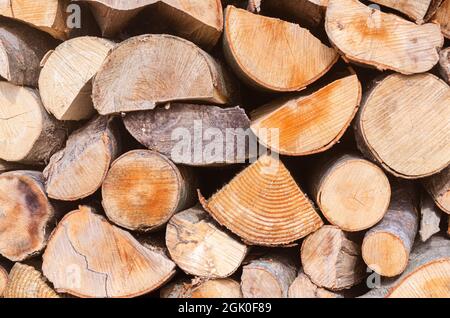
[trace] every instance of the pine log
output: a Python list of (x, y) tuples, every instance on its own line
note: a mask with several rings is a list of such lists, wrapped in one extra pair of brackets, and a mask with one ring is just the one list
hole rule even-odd
[[(251, 129), (264, 146), (284, 155), (300, 156), (323, 152), (335, 145), (343, 135), (356, 114), (361, 98), (361, 86), (356, 75), (352, 75), (336, 81), (309, 95), (274, 101), (254, 111), (251, 115)], [(266, 132), (270, 129), (277, 129), (279, 133), (274, 136)]]
[(31, 266), (19, 263), (15, 263), (9, 274), (8, 284), (4, 292), (4, 297), (7, 298), (61, 298), (53, 289), (49, 287), (45, 279), (40, 272)]
[(450, 166), (449, 166), (441, 172), (428, 178), (424, 179), (424, 185), (426, 189), (430, 194), (436, 204), (440, 209), (450, 215)]
[(418, 24), (422, 24), (425, 20), (425, 17), (431, 4), (432, 0), (372, 0), (372, 2), (394, 9), (404, 14), (413, 20)]
[(49, 197), (55, 199), (65, 201), (75, 201), (86, 197), (94, 193), (101, 187), (111, 163), (118, 155), (120, 147), (119, 138), (116, 128), (111, 118), (99, 116), (93, 119), (84, 126), (73, 133), (69, 138), (65, 148), (52, 156), (49, 163), (43, 172), (46, 179), (46, 191)]
[(446, 48), (442, 50), (441, 50), (440, 54), (439, 67), (439, 72), (440, 74), (447, 84), (450, 84), (450, 48)]
[(191, 281), (186, 280), (182, 280), (169, 284), (162, 288), (160, 294), (161, 298), (229, 298), (231, 299), (242, 298), (241, 288), (239, 283), (232, 279), (228, 278), (205, 280), (195, 278)]
[(338, 55), (335, 50), (324, 45), (307, 30), (295, 24), (272, 18), (261, 16), (232, 6), (228, 6), (225, 13), (224, 42), (224, 49), (226, 58), (235, 71), (244, 81), (253, 86), (266, 90), (284, 92), (301, 90), (321, 77), (333, 66), (338, 59)]
[(243, 267), (241, 282), (242, 293), (244, 298), (287, 298), (289, 288), (295, 279), (297, 274), (297, 270), (293, 262), (289, 259), (280, 255), (269, 256), (253, 260)]
[(147, 231), (156, 229), (164, 225), (176, 213), (194, 205), (196, 188), (194, 175), (188, 167), (176, 166), (166, 157), (156, 152), (148, 150), (134, 150), (123, 155), (113, 162), (102, 186), (102, 204), (109, 219), (115, 223), (130, 230)]
[(58, 43), (50, 36), (27, 25), (18, 22), (0, 18), (0, 76), (12, 83), (18, 85), (23, 85), (37, 87), (40, 70), (40, 61), (48, 51), (53, 49)]
[(345, 232), (334, 226), (326, 225), (306, 238), (303, 242), (301, 248), (301, 260), (303, 269), (305, 273), (316, 286), (336, 291), (348, 289), (356, 285), (362, 281), (365, 274), (365, 270), (363, 262), (361, 258), (360, 246), (348, 238)]
[(42, 267), (44, 274), (53, 284), (58, 292), (68, 293), (80, 297), (129, 297), (138, 296), (149, 292), (159, 287), (172, 277), (175, 272), (175, 264), (165, 255), (157, 249), (151, 249), (142, 245), (127, 232), (108, 223), (102, 216), (95, 214), (92, 208), (82, 205), (78, 210), (69, 213), (62, 219), (51, 236), (43, 257), (43, 263)]
[(381, 168), (357, 155), (351, 154), (340, 154), (331, 157), (315, 168), (313, 174), (310, 185), (312, 193), (314, 199), (323, 214), (331, 224), (338, 226), (341, 230), (353, 232), (365, 230), (373, 226), (381, 220), (386, 212), (389, 205), (391, 193), (390, 184), (388, 179)]
[(0, 298), (2, 298), (4, 294), (4, 292), (7, 286), (8, 282), (8, 273), (1, 265), (0, 268)]
[(224, 278), (233, 274), (240, 266), (247, 252), (247, 247), (224, 231), (218, 227), (205, 211), (198, 207), (194, 207), (174, 215), (168, 224), (166, 230), (166, 244), (172, 260), (185, 272), (195, 276), (207, 278)]
[(170, 35), (144, 35), (128, 39), (113, 49), (100, 69), (95, 78), (93, 86), (93, 97), (94, 105), (100, 114), (106, 114), (154, 109), (159, 104), (174, 101), (193, 101), (220, 104), (228, 104), (231, 100), (232, 90), (229, 85), (225, 71), (212, 57), (188, 41)]
[(432, 21), (439, 24), (440, 25), (442, 34), (447, 38), (450, 38), (450, 0), (444, 0), (438, 8), (433, 18), (432, 17)]
[(343, 298), (340, 294), (333, 292), (327, 290), (319, 287), (313, 283), (307, 275), (300, 271), (298, 275), (290, 286), (289, 288), (288, 295), (289, 298)]
[(420, 210), (421, 216), (420, 221), (419, 232), (420, 240), (423, 242), (427, 241), (429, 238), (440, 231), (441, 212), (439, 210), (436, 206), (433, 200), (428, 195), (422, 194), (421, 201)]
[(363, 241), (362, 250), (362, 255), (365, 262), (371, 269), (382, 276), (391, 277), (397, 276), (405, 270), (418, 228), (417, 194), (413, 185), (406, 181), (398, 181), (392, 184), (392, 194), (390, 206), (382, 221), (366, 233)]
[(242, 238), (249, 244), (255, 245), (272, 246), (289, 244), (305, 236), (321, 227), (323, 223), (307, 196), (303, 193), (281, 161), (269, 155), (263, 155), (254, 163), (241, 172), (227, 185), (215, 194), (207, 201), (200, 196), (201, 202), (206, 210), (220, 223)]
[(66, 130), (63, 123), (59, 122), (52, 117), (48, 115), (43, 106), (37, 90), (18, 86), (5, 82), (0, 82), (0, 159), (8, 161), (21, 161), (25, 163), (37, 164), (47, 162), (51, 156), (63, 146), (66, 138)]
[(114, 47), (114, 43), (108, 40), (100, 38), (87, 36), (72, 39), (62, 43), (46, 59), (39, 78), (39, 88), (43, 103), (48, 112), (53, 114), (58, 120), (80, 120), (90, 118), (95, 113), (91, 98), (92, 88), (91, 80), (100, 68), (108, 53)]
[(392, 70), (405, 74), (423, 73), (431, 69), (439, 60), (438, 50), (444, 45), (444, 39), (437, 24), (428, 24), (418, 25), (392, 14), (388, 14), (366, 6), (356, 0), (330, 0), (327, 9), (325, 26), (329, 39), (340, 52), (344, 59), (360, 64), (374, 67), (380, 70)]
[(262, 12), (267, 12), (277, 16), (287, 17), (291, 20), (301, 24), (304, 24), (309, 27), (314, 28), (320, 27), (324, 23), (326, 8), (327, 8), (328, 0), (262, 0), (261, 6)]
[(390, 75), (376, 82), (372, 90), (368, 92), (361, 106), (356, 122), (356, 136), (360, 150), (368, 157), (382, 164), (384, 168), (393, 174), (403, 178), (414, 179), (429, 176), (439, 172), (450, 164), (450, 148), (448, 144), (450, 137), (450, 108), (448, 104), (450, 100), (450, 93), (449, 86), (441, 80), (429, 73), (412, 76), (406, 76), (399, 74)]
[(44, 181), (42, 173), (35, 171), (15, 171), (0, 174), (0, 254), (12, 261), (21, 261), (29, 258), (41, 252), (46, 245), (48, 236), (54, 224), (55, 211), (45, 194), (44, 187)]
[(151, 111), (133, 112), (126, 115), (123, 119), (125, 126), (132, 136), (149, 149), (155, 150), (165, 155), (176, 163), (198, 166), (220, 165), (238, 163), (244, 163), (251, 156), (250, 141), (256, 141), (250, 131), (250, 122), (244, 110), (240, 107), (222, 108), (214, 106), (187, 104), (169, 104), (165, 107), (160, 107)]

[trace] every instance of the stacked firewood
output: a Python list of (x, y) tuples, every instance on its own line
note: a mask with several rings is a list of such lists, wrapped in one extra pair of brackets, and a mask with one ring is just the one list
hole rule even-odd
[(202, 0), (9, 0), (0, 2), (0, 153), (0, 296), (13, 298), (74, 297), (134, 297), (142, 295), (176, 298), (357, 297), (450, 297), (450, 48), (444, 48), (450, 35), (450, 0), (371, 0), (252, 0), (248, 1)]

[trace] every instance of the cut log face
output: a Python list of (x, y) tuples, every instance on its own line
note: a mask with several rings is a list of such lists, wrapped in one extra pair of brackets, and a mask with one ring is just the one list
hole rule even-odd
[(428, 240), (431, 236), (439, 232), (440, 230), (441, 213), (437, 207), (432, 199), (427, 195), (423, 194), (421, 200), (420, 213), (421, 211), (420, 228), (419, 233), (421, 241), (424, 242)]
[(12, 21), (1, 18), (0, 23), (0, 76), (12, 83), (18, 85), (23, 85), (37, 87), (40, 70), (40, 61), (48, 51), (53, 49), (58, 43), (52, 37), (27, 25), (14, 21)]
[(37, 91), (29, 88), (17, 86), (6, 82), (0, 82), (0, 159), (8, 161), (21, 161), (27, 163), (41, 163), (45, 162), (57, 151), (63, 146), (66, 138), (66, 130), (63, 123), (59, 122), (52, 117), (48, 115), (43, 106)]
[(131, 230), (149, 231), (160, 227), (166, 223), (175, 213), (191, 207), (194, 203), (195, 191), (195, 181), (191, 171), (184, 167), (178, 167), (163, 155), (149, 150), (134, 150), (119, 157), (112, 165), (102, 186), (102, 204), (109, 219), (119, 225)]
[(132, 136), (149, 149), (155, 150), (167, 156), (176, 163), (198, 166), (218, 165), (238, 163), (244, 163), (250, 156), (250, 150), (249, 146), (250, 140), (256, 141), (250, 131), (250, 122), (244, 110), (239, 107), (229, 108), (222, 108), (213, 106), (186, 104), (171, 104), (167, 107), (148, 111), (128, 113), (123, 119), (125, 126)]
[(363, 262), (361, 258), (360, 247), (354, 242), (348, 239), (345, 233), (337, 227), (326, 225), (306, 238), (303, 242), (301, 248), (301, 260), (304, 272), (316, 286), (336, 291), (347, 289), (360, 283), (363, 279), (365, 274), (365, 270)]
[(161, 289), (160, 298), (233, 298), (242, 298), (242, 294), (240, 284), (234, 280), (229, 278), (213, 279), (204, 281), (196, 278), (190, 282), (186, 280), (177, 281), (177, 282), (169, 284)]
[(225, 79), (225, 70), (209, 55), (188, 41), (170, 35), (144, 35), (131, 38), (123, 42), (112, 50), (95, 78), (93, 86), (93, 97), (94, 105), (100, 114), (106, 114), (153, 109), (158, 104), (174, 101), (194, 101), (221, 104), (229, 103), (231, 91)]
[(2, 298), (4, 294), (4, 292), (8, 283), (8, 273), (1, 265), (0, 267), (0, 298)]
[(65, 42), (58, 46), (55, 50), (46, 60), (39, 78), (39, 88), (43, 103), (46, 109), (55, 116), (58, 120), (79, 120), (86, 119), (92, 116), (94, 112), (91, 96), (92, 89), (91, 80), (101, 66), (108, 53), (114, 46), (113, 42), (103, 39), (95, 37), (84, 36), (72, 39)]
[(372, 2), (394, 9), (406, 15), (419, 24), (423, 23), (426, 15), (431, 4), (432, 0), (374, 0)]
[(373, 8), (368, 7), (356, 0), (329, 0), (326, 16), (326, 31), (330, 40), (343, 56), (347, 60), (360, 64), (371, 66), (381, 70), (393, 70), (405, 74), (423, 73), (431, 69), (439, 60), (438, 50), (444, 45), (444, 39), (437, 24), (430, 24), (418, 25), (392, 14), (387, 14)]
[(450, 38), (450, 0), (444, 0), (440, 6), (438, 8), (433, 18), (432, 19), (433, 22), (439, 23), (441, 30), (443, 34), (446, 38)]
[(325, 16), (328, 0), (261, 0), (261, 7), (264, 12), (269, 12), (277, 16), (286, 16), (297, 23), (305, 24), (310, 27), (318, 27), (323, 24)]
[(52, 234), (47, 248), (43, 256), (43, 273), (53, 284), (58, 292), (63, 292), (82, 297), (131, 297), (141, 295), (156, 289), (172, 277), (175, 272), (175, 264), (160, 251), (147, 248), (142, 245), (127, 232), (109, 224), (103, 217), (94, 213), (91, 208), (84, 206), (66, 215)]
[[(357, 111), (361, 98), (361, 86), (356, 75), (351, 75), (330, 84), (310, 95), (275, 101), (254, 111), (251, 116), (252, 121), (251, 126), (252, 130), (263, 145), (281, 154), (296, 156), (308, 155), (325, 151), (337, 143), (349, 126)], [(279, 133), (275, 137), (271, 134), (266, 133), (269, 129), (277, 129)]]
[(227, 59), (237, 74), (249, 84), (267, 90), (284, 92), (301, 90), (321, 77), (334, 65), (338, 58), (337, 52), (323, 44), (306, 29), (294, 24), (277, 19), (262, 16), (228, 5), (225, 15), (224, 48)]
[(173, 216), (167, 226), (166, 233), (166, 244), (172, 260), (184, 271), (189, 274), (200, 277), (211, 278), (223, 278), (232, 275), (240, 266), (247, 252), (247, 247), (219, 228), (206, 212), (200, 208), (196, 207), (191, 209), (183, 211)]
[(442, 77), (446, 82), (448, 85), (450, 82), (450, 48), (445, 48), (447, 49), (444, 49), (440, 52), (439, 69), (440, 74)]
[(207, 201), (201, 197), (201, 202), (207, 211), (220, 223), (242, 238), (249, 244), (271, 246), (289, 244), (305, 236), (321, 227), (323, 223), (312, 204), (296, 183), (281, 161), (269, 155), (264, 155), (234, 178), (231, 182), (214, 195)]
[(439, 172), (450, 164), (450, 148), (448, 144), (450, 137), (450, 108), (448, 104), (450, 100), (450, 91), (448, 85), (433, 75), (427, 73), (413, 76), (394, 74), (376, 82), (375, 86), (367, 95), (356, 120), (356, 125), (358, 145), (363, 153), (382, 164), (388, 171), (399, 177), (413, 179), (425, 177)]
[(47, 198), (44, 191), (42, 173), (35, 171), (16, 171), (4, 173), (0, 175), (0, 254), (12, 261), (21, 261), (31, 257), (42, 251), (46, 244), (48, 236), (54, 221), (54, 210)]
[(424, 180), (424, 185), (427, 190), (430, 194), (439, 208), (448, 214), (450, 214), (450, 166), (441, 172), (428, 178)]
[(45, 279), (40, 272), (31, 266), (19, 263), (15, 263), (10, 272), (8, 284), (4, 292), (4, 297), (7, 298), (61, 298), (53, 289), (49, 287)]
[(392, 185), (392, 196), (389, 208), (382, 221), (366, 233), (364, 239), (362, 247), (362, 255), (365, 262), (371, 269), (382, 276), (393, 277), (402, 273), (405, 269), (408, 263), (408, 259), (418, 230), (418, 216), (416, 196), (413, 185), (407, 182), (401, 182)]
[(296, 277), (297, 270), (292, 261), (279, 255), (271, 257), (266, 257), (250, 261), (250, 263), (244, 266), (241, 279), (241, 286), (244, 299), (245, 298), (287, 298), (289, 288)]
[(373, 226), (381, 220), (386, 212), (390, 202), (391, 191), (389, 181), (382, 169), (370, 162), (356, 155), (350, 154), (343, 154), (331, 158), (326, 162), (318, 166), (313, 174), (311, 185), (313, 196), (322, 213), (330, 223), (337, 226), (343, 230), (352, 232), (365, 230)]
[(319, 287), (314, 284), (307, 275), (302, 272), (300, 272), (289, 288), (288, 295), (289, 298), (342, 298), (342, 296), (338, 294)]
[(93, 119), (83, 127), (74, 132), (69, 138), (65, 148), (52, 156), (48, 165), (44, 171), (44, 175), (46, 179), (46, 191), (49, 197), (55, 199), (65, 201), (75, 201), (86, 197), (92, 194), (100, 188), (112, 161), (117, 157), (119, 150), (119, 140), (112, 119), (100, 116)]

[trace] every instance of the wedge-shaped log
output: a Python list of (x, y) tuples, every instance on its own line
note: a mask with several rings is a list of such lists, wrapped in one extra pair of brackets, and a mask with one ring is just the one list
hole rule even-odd
[(301, 270), (295, 279), (292, 283), (289, 288), (288, 294), (288, 298), (343, 298), (340, 294), (333, 292), (329, 291), (314, 284), (306, 274)]
[(432, 0), (374, 0), (372, 2), (394, 9), (404, 14), (419, 24), (422, 24), (424, 21), (431, 3), (432, 3)]
[(44, 171), (44, 175), (46, 179), (46, 191), (49, 197), (55, 199), (65, 201), (75, 201), (86, 197), (97, 191), (101, 186), (105, 178), (111, 163), (118, 155), (120, 145), (117, 131), (112, 119), (105, 117), (99, 116), (90, 121), (84, 126), (73, 133), (69, 138), (65, 148), (52, 156), (49, 163)]
[(159, 287), (172, 277), (175, 272), (175, 264), (160, 250), (143, 246), (127, 232), (108, 223), (102, 216), (95, 214), (91, 208), (86, 206), (82, 206), (77, 210), (69, 213), (62, 219), (51, 236), (43, 257), (43, 273), (53, 284), (56, 291), (70, 294), (81, 297), (129, 297), (138, 296), (149, 292)]
[(393, 74), (375, 82), (373, 89), (369, 91), (365, 97), (365, 101), (361, 106), (356, 123), (356, 135), (360, 150), (368, 157), (382, 164), (384, 168), (393, 174), (403, 178), (414, 179), (429, 176), (439, 172), (450, 164), (450, 147), (448, 146), (450, 138), (450, 109), (448, 105), (450, 101), (450, 89), (446, 83), (429, 73), (407, 76), (399, 74)]
[(227, 59), (237, 74), (249, 84), (266, 90), (284, 92), (301, 90), (325, 74), (334, 64), (338, 58), (337, 52), (332, 48), (327, 47), (305, 29), (297, 25), (277, 19), (261, 16), (232, 6), (228, 6), (225, 13), (224, 48)]
[(72, 39), (62, 43), (45, 59), (44, 66), (40, 74), (39, 81), (39, 88), (43, 103), (46, 109), (55, 116), (58, 120), (79, 120), (86, 119), (92, 116), (95, 112), (91, 98), (92, 88), (91, 80), (101, 66), (110, 50), (114, 47), (114, 43), (108, 40), (100, 38), (87, 36)]
[(424, 179), (423, 183), (425, 188), (429, 192), (436, 204), (440, 209), (450, 215), (450, 166), (441, 172), (428, 178)]
[(441, 30), (443, 34), (446, 38), (450, 38), (450, 0), (444, 0), (441, 4), (436, 11), (436, 12), (432, 19), (433, 22), (439, 23)]
[(433, 200), (430, 196), (423, 193), (421, 198), (420, 211), (421, 216), (420, 221), (419, 232), (420, 240), (423, 242), (427, 241), (429, 238), (440, 231), (441, 212), (436, 206)]
[(206, 280), (195, 278), (190, 281), (185, 279), (171, 283), (161, 289), (160, 294), (161, 298), (234, 298), (242, 298), (242, 294), (240, 284), (235, 280), (228, 278)]
[[(274, 101), (254, 111), (251, 115), (251, 130), (258, 136), (260, 143), (278, 153), (286, 155), (297, 156), (308, 155), (325, 151), (337, 143), (348, 127), (356, 114), (361, 98), (361, 86), (356, 75), (352, 75), (336, 81), (309, 95)], [(267, 133), (272, 129), (278, 130), (277, 134)]]
[(269, 12), (276, 16), (287, 17), (291, 20), (297, 23), (304, 24), (312, 28), (321, 26), (324, 21), (328, 0), (261, 0), (261, 9), (265, 12)]
[(311, 202), (299, 187), (281, 161), (270, 155), (263, 155), (254, 163), (241, 172), (228, 184), (208, 200), (201, 198), (202, 205), (218, 222), (226, 227), (250, 244), (270, 246), (288, 244), (297, 240), (320, 228), (324, 224), (316, 212)]
[(190, 42), (177, 37), (166, 35), (143, 35), (128, 39), (113, 49), (100, 69), (95, 78), (93, 86), (93, 97), (94, 105), (100, 114), (106, 114), (153, 109), (158, 104), (174, 101), (194, 101), (218, 104), (230, 103), (232, 91), (226, 78), (225, 71), (212, 57)]
[(371, 66), (381, 70), (392, 70), (405, 74), (423, 73), (431, 69), (439, 60), (438, 50), (444, 45), (444, 39), (437, 24), (418, 25), (392, 14), (388, 14), (366, 6), (356, 0), (329, 0), (326, 16), (326, 31), (330, 40), (345, 59), (360, 64)]

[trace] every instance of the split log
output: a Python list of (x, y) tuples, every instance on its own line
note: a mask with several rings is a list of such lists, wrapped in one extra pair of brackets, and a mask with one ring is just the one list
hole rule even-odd
[(5, 82), (0, 82), (0, 159), (8, 161), (21, 161), (25, 163), (37, 164), (47, 162), (51, 156), (63, 146), (66, 138), (66, 130), (63, 124), (47, 114), (42, 104), (37, 90), (18, 86)]
[(172, 260), (185, 272), (195, 276), (209, 278), (224, 278), (233, 274), (240, 266), (247, 252), (247, 247), (243, 244), (218, 227), (205, 211), (197, 207), (183, 211), (173, 216), (167, 226), (166, 231), (166, 244)]
[(418, 228), (417, 194), (414, 187), (411, 183), (404, 181), (398, 181), (392, 185), (392, 196), (389, 208), (382, 221), (366, 233), (363, 241), (362, 250), (362, 255), (365, 262), (371, 269), (382, 276), (393, 277), (400, 274), (405, 270)]
[(309, 27), (314, 28), (320, 27), (324, 23), (326, 8), (327, 8), (328, 0), (262, 0), (261, 9), (265, 12), (269, 12), (275, 16), (286, 17), (290, 19), (288, 20), (294, 21), (300, 24), (304, 24)]
[(251, 156), (250, 141), (254, 141), (256, 145), (256, 140), (250, 132), (250, 122), (244, 110), (240, 107), (228, 108), (222, 108), (214, 106), (187, 104), (170, 104), (166, 107), (160, 107), (151, 111), (133, 112), (126, 115), (123, 119), (125, 126), (132, 136), (149, 149), (155, 150), (165, 155), (176, 163), (198, 166), (220, 165), (238, 163), (244, 163)]
[(301, 90), (321, 77), (333, 66), (338, 59), (338, 55), (335, 50), (324, 45), (307, 30), (295, 24), (272, 18), (261, 16), (232, 6), (228, 6), (225, 13), (224, 42), (224, 49), (226, 58), (235, 71), (244, 81), (253, 86), (272, 91), (284, 92)]
[(106, 114), (154, 109), (159, 104), (174, 101), (194, 101), (221, 104), (228, 104), (231, 100), (232, 90), (229, 85), (225, 71), (212, 57), (188, 41), (170, 35), (144, 35), (128, 39), (113, 49), (96, 75), (93, 86), (93, 97), (94, 105), (100, 114)]
[(450, 0), (444, 0), (441, 5), (437, 9), (432, 21), (439, 24), (441, 28), (442, 33), (446, 38), (450, 38)]
[(448, 85), (433, 75), (426, 73), (412, 76), (406, 76), (399, 74), (390, 75), (376, 82), (372, 90), (368, 92), (359, 112), (356, 122), (356, 136), (360, 150), (368, 157), (380, 163), (386, 170), (399, 177), (413, 179), (429, 176), (439, 172), (450, 164), (450, 148), (448, 144), (450, 137), (450, 108), (448, 104), (450, 100), (450, 90)]
[(39, 77), (41, 60), (49, 50), (52, 50), (58, 43), (50, 36), (27, 25), (14, 21), (12, 21), (0, 18), (0, 57), (1, 63), (0, 72), (0, 76), (13, 84), (37, 87)]
[(168, 24), (171, 30), (177, 35), (185, 38), (205, 48), (211, 48), (216, 44), (219, 39), (223, 29), (223, 15), (220, 0), (139, 0), (135, 1), (119, 0), (83, 0), (91, 6), (104, 36), (112, 36), (116, 34), (120, 31), (135, 17), (146, 7), (151, 6), (151, 10), (158, 10), (158, 19), (155, 23), (161, 23)]
[(424, 180), (424, 185), (427, 191), (428, 191), (438, 207), (442, 210), (448, 214), (450, 214), (450, 166), (449, 166), (438, 174), (432, 176)]
[(168, 285), (162, 288), (160, 294), (161, 298), (228, 298), (232, 299), (238, 298), (242, 298), (242, 294), (240, 284), (234, 280), (229, 278), (223, 278), (221, 279), (204, 280), (198, 279), (194, 279), (191, 281), (183, 280), (168, 284)]
[(349, 154), (341, 154), (332, 157), (323, 163), (317, 166), (313, 174), (310, 187), (315, 201), (323, 214), (331, 224), (338, 226), (341, 230), (353, 232), (365, 230), (373, 226), (381, 220), (386, 212), (390, 202), (391, 192), (389, 181), (382, 169), (357, 155)]
[(445, 48), (447, 49), (443, 49), (440, 53), (439, 66), (439, 70), (440, 74), (447, 84), (450, 84), (450, 48)]
[(31, 266), (19, 263), (15, 263), (9, 274), (8, 284), (4, 292), (4, 297), (7, 298), (61, 298), (53, 289), (49, 287), (45, 279), (40, 272)]
[(372, 0), (372, 2), (391, 8), (400, 12), (404, 14), (413, 20), (418, 24), (422, 24), (425, 20), (425, 17), (432, 1), (433, 0), (377, 0)]
[[(279, 100), (268, 104), (254, 111), (251, 115), (252, 122), (251, 127), (252, 131), (258, 136), (259, 140), (264, 146), (284, 155), (303, 156), (326, 151), (336, 144), (343, 135), (356, 114), (361, 100), (361, 86), (356, 75), (353, 75), (340, 79), (309, 95)], [(275, 136), (267, 133), (269, 129), (278, 129), (279, 133)]]
[(142, 245), (127, 232), (108, 223), (102, 216), (95, 214), (91, 207), (82, 206), (77, 210), (69, 213), (62, 219), (51, 236), (43, 256), (43, 263), (42, 267), (44, 274), (53, 284), (57, 292), (68, 293), (80, 297), (129, 297), (138, 296), (152, 291), (158, 288), (172, 277), (175, 272), (175, 264), (165, 255), (157, 249), (151, 249)]
[(74, 132), (69, 138), (65, 148), (52, 156), (48, 165), (43, 172), (46, 179), (46, 191), (49, 197), (55, 199), (65, 201), (75, 201), (86, 197), (94, 193), (101, 187), (111, 163), (118, 155), (120, 147), (118, 134), (111, 118), (104, 117), (100, 116), (93, 119), (83, 127)]
[(420, 213), (421, 211), (420, 228), (419, 233), (421, 241), (424, 242), (428, 240), (432, 236), (440, 231), (441, 212), (439, 210), (436, 206), (433, 200), (427, 195), (423, 194), (421, 200)]
[(364, 263), (361, 258), (360, 246), (348, 238), (345, 232), (334, 226), (326, 225), (306, 238), (303, 242), (301, 248), (301, 260), (303, 269), (305, 273), (316, 286), (336, 291), (347, 289), (358, 284), (363, 280), (365, 273)]
[(1, 265), (0, 267), (0, 298), (2, 298), (5, 290), (7, 286), (8, 282), (8, 273)]
[(156, 229), (164, 225), (176, 213), (193, 206), (195, 202), (195, 193), (196, 185), (192, 171), (185, 167), (177, 166), (164, 156), (156, 152), (145, 150), (134, 150), (123, 155), (113, 162), (102, 186), (102, 204), (109, 219), (113, 222), (123, 227), (131, 230), (148, 231)]
[(300, 271), (298, 275), (294, 281), (289, 288), (288, 295), (289, 298), (343, 298), (340, 294), (333, 292), (327, 290), (319, 287), (313, 283), (307, 275)]
[(114, 47), (114, 43), (105, 39), (95, 37), (85, 36), (72, 39), (62, 43), (47, 57), (43, 63), (44, 65), (39, 78), (39, 88), (43, 103), (48, 112), (52, 113), (58, 120), (80, 120), (89, 118), (95, 113), (91, 99), (92, 87), (91, 80), (101, 66), (109, 51)]
[(431, 20), (434, 16), (444, 0), (432, 0), (430, 4), (429, 8), (424, 20), (427, 22), (431, 21)]
[(243, 267), (241, 282), (242, 293), (244, 298), (287, 298), (289, 288), (295, 279), (297, 274), (297, 270), (293, 262), (289, 259), (280, 255), (275, 255), (272, 257), (265, 257), (253, 260)]
[(215, 194), (207, 201), (201, 197), (200, 199), (205, 209), (220, 223), (242, 238), (248, 243), (254, 245), (273, 246), (289, 244), (305, 236), (321, 227), (323, 223), (307, 196), (303, 193), (281, 161), (269, 155), (263, 155), (254, 163), (241, 172), (227, 185)]
[(54, 220), (55, 212), (45, 193), (43, 183), (44, 181), (42, 173), (35, 171), (15, 171), (0, 174), (0, 254), (12, 261), (22, 261), (31, 257), (41, 252), (46, 244), (49, 233), (54, 225)]
[(360, 64), (374, 67), (380, 70), (392, 70), (405, 74), (423, 73), (431, 69), (439, 60), (438, 50), (444, 45), (444, 39), (437, 24), (428, 24), (418, 25), (392, 14), (384, 13), (376, 9), (368, 7), (356, 0), (330, 0), (327, 9), (325, 26), (329, 39), (340, 52), (344, 59)]

